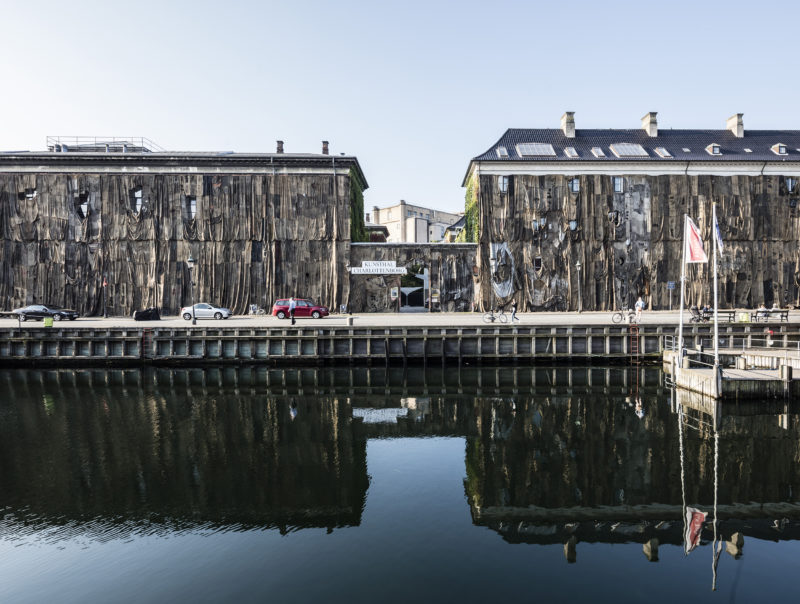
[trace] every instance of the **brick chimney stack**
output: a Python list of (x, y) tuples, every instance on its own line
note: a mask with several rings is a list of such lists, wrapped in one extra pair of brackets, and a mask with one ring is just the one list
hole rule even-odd
[(284, 141), (278, 139), (277, 144), (277, 153), (279, 154), (283, 154), (284, 152)]
[(575, 131), (574, 112), (568, 112), (570, 111), (564, 113), (561, 119), (561, 128), (567, 138), (575, 138)]
[(657, 112), (649, 112), (641, 118), (642, 125), (642, 129), (644, 129), (650, 137), (658, 137), (658, 129), (656, 115), (657, 117)]
[(322, 154), (327, 155), (329, 155), (329, 142), (327, 141), (322, 141)]
[(738, 138), (743, 138), (744, 134), (743, 121), (743, 113), (737, 113), (727, 119), (726, 125), (726, 129), (730, 131)]

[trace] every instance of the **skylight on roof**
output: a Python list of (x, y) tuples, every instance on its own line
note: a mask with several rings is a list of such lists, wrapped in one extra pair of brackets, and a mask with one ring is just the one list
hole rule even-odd
[(498, 157), (503, 158), (508, 158), (509, 156), (507, 149), (503, 146), (498, 146), (497, 149), (497, 153)]
[(601, 147), (593, 147), (591, 150), (592, 154), (596, 157), (605, 157), (605, 154)]
[(618, 158), (625, 157), (647, 157), (649, 156), (646, 150), (641, 145), (633, 143), (616, 143), (609, 146), (611, 150)]
[(752, 149), (748, 148), (744, 148), (744, 152), (748, 153), (752, 153)]
[(682, 151), (685, 153), (690, 153), (691, 151), (691, 149), (689, 148), (682, 148)]
[(564, 150), (565, 155), (570, 158), (574, 158), (578, 157), (578, 153), (574, 147), (566, 147)]
[(673, 157), (672, 155), (666, 148), (662, 147), (656, 147), (655, 150), (656, 154), (663, 158), (669, 158)]
[(556, 154), (551, 144), (545, 143), (522, 143), (517, 145), (517, 151), (520, 157), (537, 156), (555, 156)]

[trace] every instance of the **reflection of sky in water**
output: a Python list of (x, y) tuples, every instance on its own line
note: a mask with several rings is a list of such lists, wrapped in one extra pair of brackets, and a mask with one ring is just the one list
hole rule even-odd
[(381, 409), (359, 408), (353, 408), (352, 418), (362, 419), (366, 423), (370, 424), (387, 423), (397, 423), (398, 417), (404, 417), (408, 416), (409, 410), (406, 408), (385, 408)]

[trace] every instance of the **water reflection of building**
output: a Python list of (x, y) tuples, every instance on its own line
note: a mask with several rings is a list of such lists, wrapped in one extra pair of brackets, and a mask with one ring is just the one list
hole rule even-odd
[[(366, 440), (379, 437), (454, 436), (466, 438), (465, 487), (474, 523), (491, 527), (510, 543), (564, 544), (567, 558), (577, 560), (580, 542), (640, 543), (649, 559), (657, 559), (659, 544), (681, 544), (683, 501), (708, 509), (714, 498), (714, 425), (719, 432), (718, 498), (719, 534), (740, 554), (742, 538), (799, 539), (794, 489), (798, 481), (798, 407), (776, 403), (724, 405), (715, 422), (705, 417), (704, 407), (684, 400), (685, 415), (702, 418), (704, 427), (684, 435), (684, 459), (681, 465), (678, 415), (658, 369), (643, 369), (637, 380), (623, 368), (483, 368), (479, 369), (353, 368), (278, 370), (250, 367), (186, 370), (0, 371), (0, 390), (8, 394), (0, 403), (0, 506), (8, 511), (6, 523), (30, 514), (43, 523), (79, 522), (90, 531), (157, 530), (159, 526), (276, 527), (282, 530), (359, 525), (368, 487)], [(629, 393), (637, 384), (646, 414), (638, 417)]]
[(10, 394), (0, 408), (0, 507), (6, 510), (6, 522), (79, 523), (90, 533), (153, 532), (181, 527), (276, 528), (284, 531), (308, 527), (334, 528), (359, 524), (368, 484), (365, 441), (354, 438), (350, 408), (342, 398), (274, 394), (254, 385), (234, 387), (222, 372), (181, 371), (156, 373), (130, 371), (57, 371), (0, 373), (2, 389)]
[(645, 388), (641, 391), (648, 412), (640, 422), (623, 397), (615, 405), (592, 397), (591, 393), (523, 399), (486, 399), (480, 402), (480, 434), (467, 446), (467, 488), (474, 522), (495, 529), (505, 540), (514, 543), (563, 544), (567, 560), (577, 561), (577, 547), (580, 542), (640, 543), (649, 560), (657, 561), (659, 544), (683, 545), (685, 537), (684, 512), (691, 505), (709, 513), (699, 538), (706, 543), (721, 542), (733, 557), (741, 556), (745, 537), (768, 540), (800, 539), (800, 509), (793, 491), (800, 475), (797, 466), (800, 406), (786, 403), (733, 404), (709, 407), (704, 401), (674, 401)]

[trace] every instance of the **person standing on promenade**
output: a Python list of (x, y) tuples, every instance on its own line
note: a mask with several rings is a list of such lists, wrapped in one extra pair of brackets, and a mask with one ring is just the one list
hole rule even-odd
[(511, 306), (511, 321), (520, 321), (516, 314), (517, 310), (517, 304), (516, 300), (513, 300)]
[(289, 313), (291, 320), (291, 325), (295, 325), (295, 316), (296, 302), (295, 300), (292, 296), (289, 301)]
[(637, 323), (641, 322), (642, 314), (645, 305), (641, 296), (639, 296), (637, 301), (635, 304), (635, 314)]

